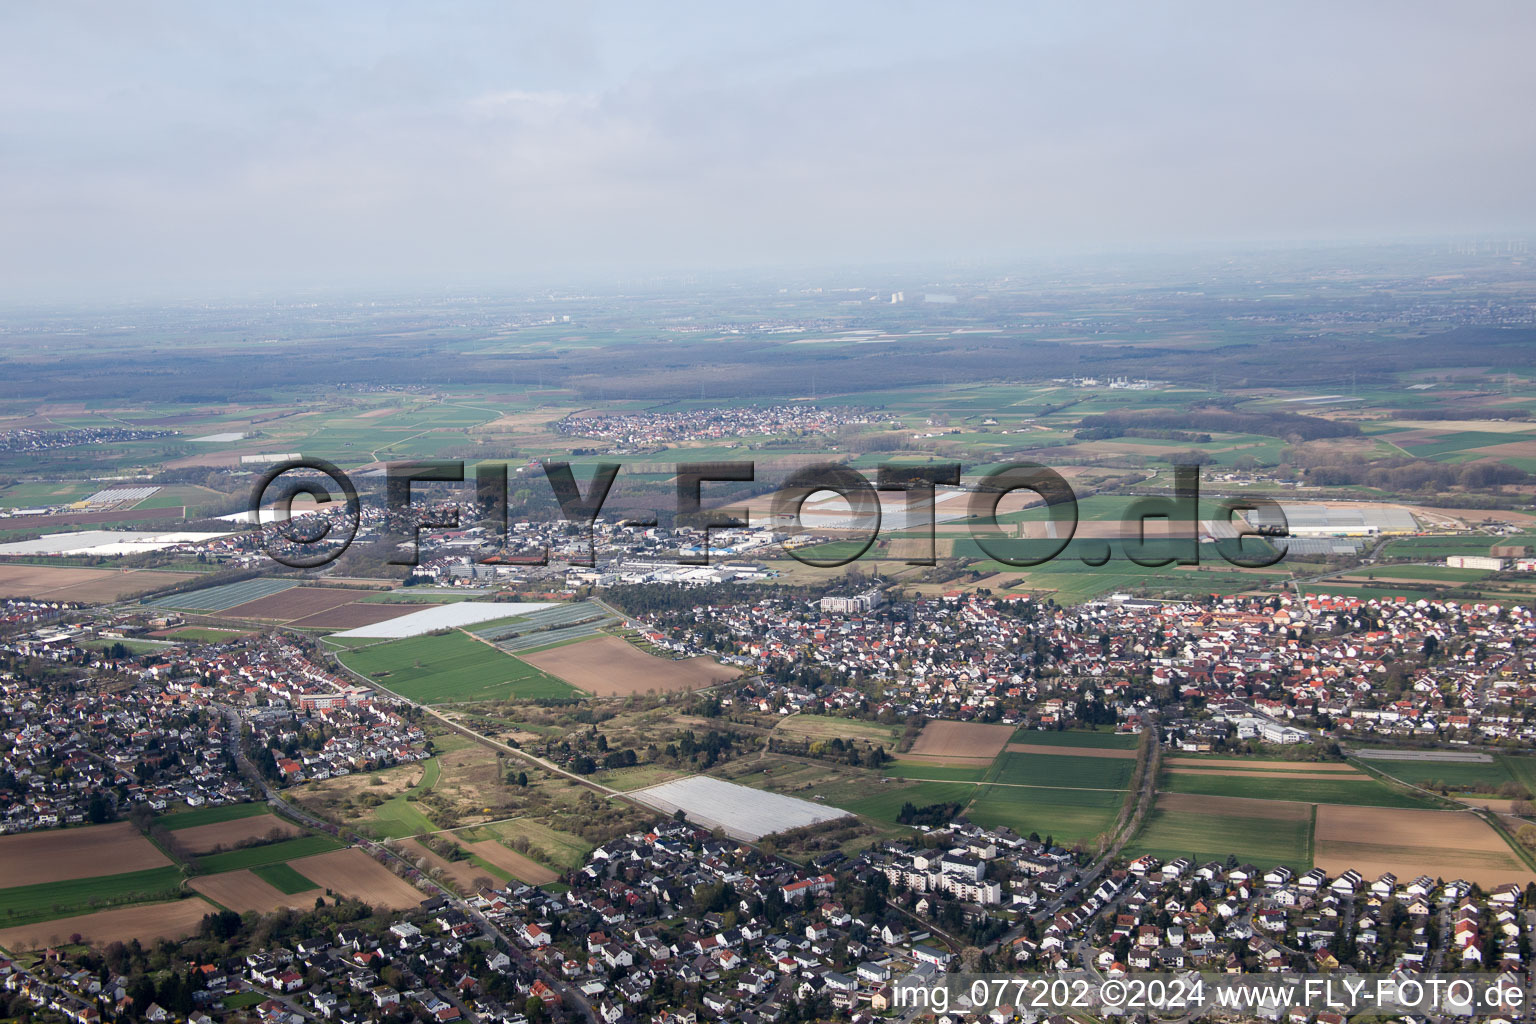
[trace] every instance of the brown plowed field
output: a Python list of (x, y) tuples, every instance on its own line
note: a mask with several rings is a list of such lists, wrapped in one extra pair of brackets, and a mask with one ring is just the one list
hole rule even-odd
[(354, 602), (335, 607), (291, 621), (287, 625), (297, 628), (334, 629), (339, 630), (355, 628), (389, 620), (419, 609), (415, 606), (401, 604), (373, 603), (369, 604)]
[(1536, 880), (1536, 874), (1519, 861), (1497, 832), (1471, 812), (1400, 808), (1385, 808), (1321, 804), (1317, 810), (1314, 863), (1334, 875), (1351, 867), (1371, 879), (1388, 870), (1404, 878), (1421, 874), (1448, 879), (1461, 878), (1488, 889), (1510, 881), (1522, 885)]
[(318, 886), (362, 901), (371, 905), (400, 910), (416, 908), (427, 896), (397, 876), (361, 849), (348, 848), (291, 861), (290, 866), (304, 876), (316, 882)]
[(556, 872), (493, 840), (486, 840), (481, 842), (464, 844), (465, 849), (531, 885), (541, 885), (558, 880)]
[(193, 854), (208, 853), (221, 846), (230, 850), (242, 842), (267, 837), (275, 830), (285, 838), (302, 834), (296, 827), (270, 814), (265, 814), (179, 830), (173, 833), (176, 843)]
[(671, 692), (701, 689), (738, 676), (737, 670), (723, 666), (706, 657), (674, 661), (646, 654), (624, 640), (609, 635), (568, 644), (532, 654), (519, 654), (521, 659), (580, 689), (598, 696), (624, 696), (652, 691)]
[(239, 618), (263, 619), (284, 622), (311, 616), (351, 603), (370, 592), (337, 588), (304, 587), (300, 586), (226, 609), (218, 614)]
[(253, 912), (265, 914), (284, 908), (311, 909), (320, 890), (316, 889), (296, 894), (286, 894), (267, 883), (248, 869), (193, 878), (189, 884), (192, 888), (225, 907), (240, 913)]
[(147, 946), (161, 939), (179, 939), (196, 933), (204, 916), (218, 910), (200, 897), (182, 900), (125, 907), (0, 930), (0, 947), (14, 952), (39, 949), (64, 944), (76, 933), (92, 945), (103, 946), (118, 941), (126, 943), (136, 939)]
[(192, 574), (150, 571), (95, 569), (10, 563), (0, 563), (0, 596), (28, 597), (85, 603), (107, 602), (174, 585), (193, 578)]
[(1014, 727), (1006, 725), (936, 720), (926, 724), (911, 749), (901, 756), (907, 759), (926, 759), (956, 764), (978, 763), (989, 764), (1004, 748), (1014, 733)]
[(128, 822), (37, 832), (0, 837), (0, 877), (5, 888), (141, 871), (170, 865), (171, 861)]

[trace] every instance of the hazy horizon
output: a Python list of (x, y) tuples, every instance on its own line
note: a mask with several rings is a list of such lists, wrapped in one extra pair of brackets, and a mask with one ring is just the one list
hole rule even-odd
[(1536, 93), (1536, 73), (1526, 56), (1536, 8), (1512, 3), (1456, 8), (1414, 4), (1257, 8), (1201, 3), (1173, 8), (1047, 9), (857, 5), (726, 11), (704, 6), (544, 8), (477, 4), (230, 8), (174, 3), (139, 9), (101, 4), (11, 6), (0, 15), (0, 215), (7, 227), (0, 301), (397, 287), (480, 287), (787, 266), (1002, 264), (1098, 251), (1152, 252), (1528, 234), (1536, 224), (1536, 196), (1525, 181), (1536, 147), (1525, 99)]

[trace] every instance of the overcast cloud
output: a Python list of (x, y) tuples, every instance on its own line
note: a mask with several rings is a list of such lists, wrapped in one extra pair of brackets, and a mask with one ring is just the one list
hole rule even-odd
[(359, 4), (49, 3), (0, 7), (0, 296), (336, 285), (476, 283), (710, 267), (1027, 256), (1100, 248), (1527, 232), (1536, 222), (1533, 3), (1429, 4), (916, 5), (912, 4)]

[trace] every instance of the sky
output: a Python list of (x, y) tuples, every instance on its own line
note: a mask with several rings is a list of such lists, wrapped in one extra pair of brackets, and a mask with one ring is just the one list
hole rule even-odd
[(1536, 92), (1536, 3), (801, 4), (575, 3), (51, 3), (0, 5), (0, 300), (307, 287), (477, 285), (724, 268), (1034, 258), (1055, 253), (1178, 249), (1184, 246), (1527, 234), (1536, 224), (1536, 121), (1529, 109)]

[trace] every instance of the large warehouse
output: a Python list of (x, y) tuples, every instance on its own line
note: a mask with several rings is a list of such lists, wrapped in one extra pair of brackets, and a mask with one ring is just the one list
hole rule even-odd
[(1290, 535), (1298, 537), (1357, 537), (1416, 533), (1420, 528), (1412, 513), (1406, 507), (1391, 504), (1371, 505), (1336, 505), (1320, 503), (1279, 502), (1284, 518), (1284, 523), (1270, 511), (1262, 509), (1245, 513), (1245, 518), (1255, 528), (1286, 526)]

